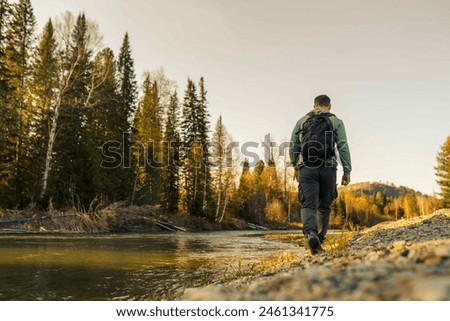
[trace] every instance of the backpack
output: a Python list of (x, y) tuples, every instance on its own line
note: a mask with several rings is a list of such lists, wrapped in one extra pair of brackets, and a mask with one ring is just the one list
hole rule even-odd
[(302, 128), (301, 149), (301, 154), (305, 165), (313, 167), (320, 167), (326, 165), (326, 160), (334, 156), (335, 134), (331, 122), (329, 118), (335, 115), (328, 112), (320, 114), (309, 113), (307, 119), (304, 123)]

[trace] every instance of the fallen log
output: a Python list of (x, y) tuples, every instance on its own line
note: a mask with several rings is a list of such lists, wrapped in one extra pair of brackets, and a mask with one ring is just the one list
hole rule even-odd
[(153, 221), (155, 222), (155, 224), (161, 227), (166, 230), (174, 232), (175, 230), (171, 228), (163, 223), (157, 220)]
[(258, 230), (269, 230), (269, 229), (263, 226), (252, 223), (247, 223), (248, 226), (253, 229)]
[(167, 230), (172, 231), (178, 230), (180, 231), (187, 232), (188, 230), (188, 229), (181, 227), (175, 225), (170, 223), (158, 220), (153, 221), (159, 226)]

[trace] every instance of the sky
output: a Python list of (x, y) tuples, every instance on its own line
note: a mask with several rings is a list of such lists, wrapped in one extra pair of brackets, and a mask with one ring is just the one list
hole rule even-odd
[[(31, 0), (41, 30), (48, 18), (53, 18), (68, 10), (76, 14), (83, 10), (87, 17), (96, 21), (104, 38), (104, 45), (112, 48), (117, 55), (125, 32), (129, 33), (138, 78), (141, 82), (144, 71), (164, 67), (167, 77), (177, 81), (180, 95), (184, 92), (188, 76), (196, 82), (203, 75), (207, 87), (212, 126), (220, 114), (233, 139), (241, 145), (246, 142), (262, 142), (267, 134), (271, 133), (277, 145), (288, 141), (296, 121), (312, 108), (314, 96), (326, 94), (332, 99), (332, 112), (344, 121), (352, 156), (352, 182), (374, 181), (389, 182), (410, 187), (427, 194), (438, 192), (434, 168), (437, 153), (450, 131), (450, 1), (446, 0), (340, 0), (273, 0)], [(262, 146), (251, 150), (260, 153)]]

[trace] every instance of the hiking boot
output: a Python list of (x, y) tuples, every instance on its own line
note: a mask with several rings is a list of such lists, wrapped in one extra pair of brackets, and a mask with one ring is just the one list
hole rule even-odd
[(325, 242), (326, 238), (327, 237), (323, 236), (320, 232), (318, 235), (318, 236), (320, 244), (323, 244)]
[(312, 232), (310, 232), (307, 237), (309, 247), (312, 255), (318, 254), (318, 253), (323, 251), (323, 249), (320, 244), (320, 240), (318, 236), (314, 233)]

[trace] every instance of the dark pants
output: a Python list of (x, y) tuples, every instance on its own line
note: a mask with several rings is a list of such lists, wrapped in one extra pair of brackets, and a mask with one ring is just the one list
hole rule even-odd
[(336, 167), (325, 167), (315, 168), (304, 166), (302, 166), (299, 171), (299, 200), (301, 201), (302, 205), (301, 215), (303, 224), (303, 232), (305, 235), (311, 232), (324, 238), (328, 229), (330, 213), (330, 207), (333, 201), (337, 197), (336, 184)]

